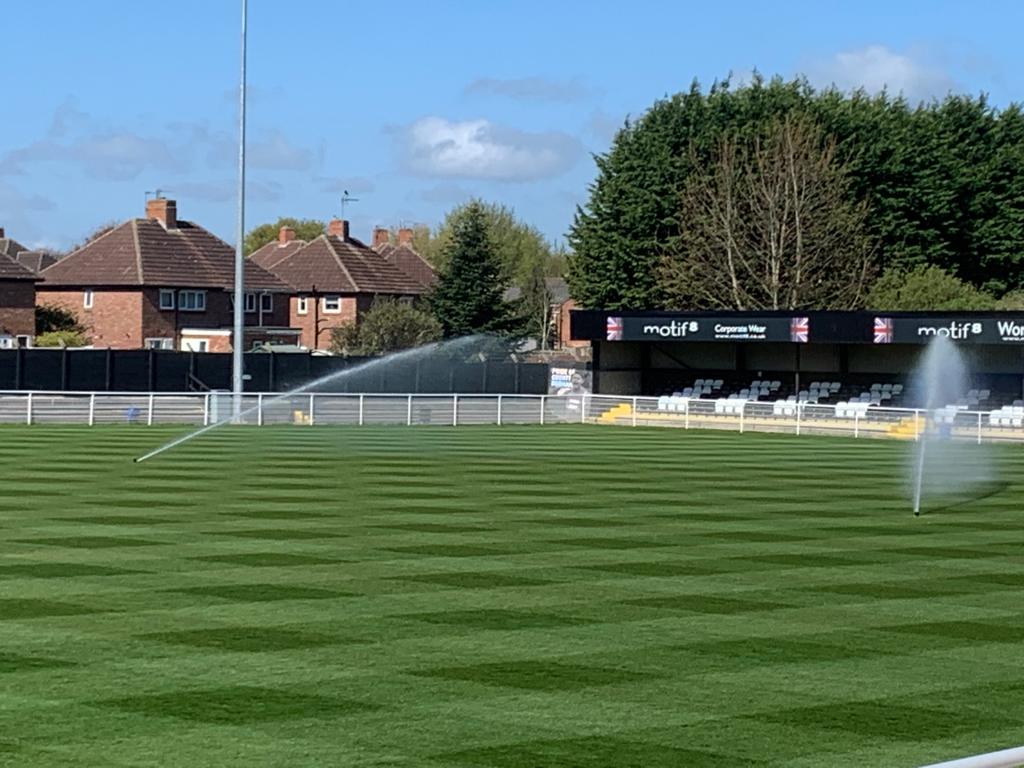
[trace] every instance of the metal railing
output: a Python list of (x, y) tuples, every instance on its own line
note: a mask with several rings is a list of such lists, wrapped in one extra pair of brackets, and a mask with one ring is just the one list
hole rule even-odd
[[(243, 396), (241, 423), (260, 426), (280, 424), (315, 425), (474, 425), (588, 423), (630, 426), (659, 426), (680, 428), (907, 439), (916, 440), (927, 431), (976, 442), (1024, 440), (1024, 410), (1003, 409), (989, 412), (947, 408), (937, 412), (847, 404), (828, 405), (806, 403), (637, 397), (583, 394), (554, 395), (454, 394), (251, 393)], [(230, 392), (181, 393), (0, 391), (0, 423), (93, 425), (123, 423), (148, 425), (169, 424), (205, 426), (232, 418)]]

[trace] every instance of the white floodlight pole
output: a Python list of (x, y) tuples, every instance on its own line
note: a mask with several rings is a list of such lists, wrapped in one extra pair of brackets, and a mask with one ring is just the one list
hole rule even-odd
[(245, 159), (246, 137), (246, 49), (247, 27), (247, 0), (241, 0), (241, 56), (240, 79), (238, 208), (234, 276), (234, 320), (232, 369), (233, 417), (237, 420), (240, 416), (242, 409), (244, 345), (244, 240), (245, 212)]

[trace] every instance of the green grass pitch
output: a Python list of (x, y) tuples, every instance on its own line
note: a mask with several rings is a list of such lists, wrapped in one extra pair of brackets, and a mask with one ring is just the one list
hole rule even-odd
[(407, 766), (466, 768), (824, 766), (908, 766), (1024, 743), (1024, 526), (1020, 505), (1024, 454), (1012, 447), (992, 451), (1000, 483), (931, 508), (920, 520), (910, 516), (902, 479), (907, 443), (601, 427), (225, 428), (140, 465), (130, 459), (182, 432), (163, 428), (6, 427), (0, 433), (0, 762), (14, 766)]

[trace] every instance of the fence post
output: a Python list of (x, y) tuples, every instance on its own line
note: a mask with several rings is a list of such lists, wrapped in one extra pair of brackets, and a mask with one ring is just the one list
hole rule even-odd
[(89, 426), (94, 426), (95, 422), (95, 401), (96, 397), (95, 392), (91, 393), (90, 392), (88, 423)]
[(739, 432), (742, 434), (744, 431), (744, 424), (745, 412), (747, 401), (740, 401), (740, 413)]
[(859, 411), (854, 411), (854, 437), (859, 439)]
[(801, 433), (801, 420), (803, 408), (802, 409), (803, 403), (797, 401), (796, 408), (796, 434), (798, 437)]
[(314, 425), (315, 394), (310, 392), (309, 401), (309, 415), (308, 422), (310, 426)]
[(153, 421), (154, 403), (154, 394), (151, 392), (148, 397), (147, 412), (147, 426), (152, 426)]
[(638, 399), (635, 395), (632, 399), (632, 426), (635, 427), (637, 426), (637, 417)]
[(453, 394), (453, 426), (458, 426), (458, 394)]
[(363, 427), (364, 423), (364, 401), (365, 395), (360, 393), (358, 403), (358, 425)]
[(581, 395), (580, 408), (581, 415), (580, 419), (580, 423), (584, 424), (586, 420), (586, 399), (587, 395), (585, 393)]
[(263, 426), (264, 422), (263, 405), (263, 393), (261, 392), (257, 394), (257, 426)]
[(411, 426), (412, 424), (413, 398), (412, 394), (407, 395), (407, 426)]
[(33, 422), (33, 392), (28, 392), (27, 399), (26, 424), (30, 426)]
[(502, 396), (500, 393), (497, 398), (497, 425), (500, 426), (502, 425)]
[(203, 405), (203, 426), (209, 426), (210, 404), (210, 395), (208, 391), (204, 396)]
[(920, 439), (920, 411), (916, 409), (914, 411), (914, 416), (915, 432), (914, 439), (917, 443)]
[(689, 427), (690, 416), (689, 412), (691, 400), (688, 398), (686, 398), (683, 405), (684, 409), (684, 429), (688, 431)]
[(540, 397), (540, 418), (539, 425), (545, 425), (545, 419), (546, 396), (542, 394)]
[(982, 412), (979, 411), (977, 414), (977, 444), (981, 445), (982, 441)]

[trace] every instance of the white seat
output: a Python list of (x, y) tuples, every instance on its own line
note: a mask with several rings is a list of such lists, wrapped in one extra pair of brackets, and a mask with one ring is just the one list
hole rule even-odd
[(712, 384), (713, 387), (718, 388), (722, 388), (724, 384), (724, 380), (720, 379), (715, 379)]

